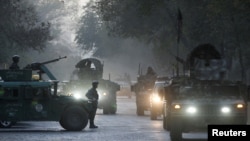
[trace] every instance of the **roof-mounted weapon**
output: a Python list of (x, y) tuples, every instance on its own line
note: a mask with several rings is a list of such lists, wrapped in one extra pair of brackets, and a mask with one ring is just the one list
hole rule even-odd
[(46, 73), (51, 80), (56, 80), (55, 76), (51, 73), (45, 65), (46, 64), (52, 63), (58, 61), (62, 59), (67, 58), (67, 56), (63, 56), (65, 57), (61, 57), (47, 61), (43, 62), (40, 63), (40, 62), (33, 63), (29, 64), (25, 67), (23, 68), (26, 69), (30, 69), (34, 71), (38, 70), (39, 77), (41, 80), (41, 75), (44, 73)]

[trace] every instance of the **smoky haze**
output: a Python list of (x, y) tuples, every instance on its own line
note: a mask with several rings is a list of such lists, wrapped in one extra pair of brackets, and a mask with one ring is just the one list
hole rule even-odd
[[(149, 47), (145, 44), (130, 40), (126, 40), (120, 48), (122, 49), (114, 53), (111, 51), (113, 55), (111, 56), (100, 58), (93, 56), (82, 56), (78, 53), (70, 50), (63, 50), (59, 47), (59, 48), (54, 47), (45, 49), (43, 52), (29, 51), (30, 56), (21, 58), (20, 66), (23, 67), (30, 63), (40, 62), (40, 63), (51, 60), (61, 57), (67, 56), (67, 58), (57, 61), (50, 63), (46, 65), (55, 76), (58, 80), (62, 81), (69, 80), (71, 74), (75, 68), (75, 66), (80, 60), (88, 57), (92, 57), (100, 59), (100, 60), (104, 65), (103, 79), (107, 79), (116, 80), (116, 79), (124, 77), (125, 74), (128, 74), (132, 80), (136, 80), (138, 74), (139, 64), (143, 75), (146, 71), (148, 66), (152, 66), (154, 69), (154, 60), (153, 55)], [(55, 50), (61, 50), (60, 52), (55, 52)]]
[[(46, 1), (40, 0), (28, 0), (36, 6), (36, 9), (40, 15), (41, 21), (46, 21), (51, 23), (51, 33), (54, 38), (52, 41), (48, 42), (45, 49), (41, 51), (27, 50), (29, 51), (17, 53), (21, 56), (20, 63), (20, 68), (24, 67), (28, 64), (38, 62), (42, 62), (47, 61), (61, 57), (67, 56), (67, 58), (46, 65), (59, 81), (69, 80), (71, 74), (75, 68), (75, 66), (81, 59), (91, 57), (95, 57), (92, 52), (87, 53), (83, 50), (80, 50), (74, 40), (75, 36), (75, 32), (78, 26), (78, 22), (82, 15), (82, 4), (77, 4), (85, 0), (75, 0), (74, 2), (66, 1), (62, 2), (57, 0)], [(145, 73), (148, 66), (151, 66), (155, 69), (153, 54), (152, 55), (151, 47), (148, 45), (132, 39), (124, 39), (115, 52), (109, 48), (102, 47), (106, 52), (110, 52), (111, 55), (107, 55), (104, 57), (98, 58), (104, 63), (104, 67), (103, 78), (108, 79), (115, 80), (122, 77), (126, 74), (130, 76), (132, 80), (136, 80), (138, 72), (139, 65), (140, 65), (143, 73)], [(11, 57), (9, 62), (11, 64)]]
[(150, 48), (146, 44), (140, 43), (136, 41), (130, 40), (125, 40), (121, 46), (119, 51), (115, 52), (110, 51), (114, 55), (100, 58), (93, 56), (80, 56), (79, 54), (71, 52), (72, 51), (65, 52), (61, 54), (53, 55), (49, 50), (49, 49), (43, 53), (39, 55), (38, 54), (37, 60), (41, 60), (40, 62), (52, 59), (54, 59), (60, 56), (62, 57), (66, 55), (68, 57), (65, 59), (63, 59), (53, 63), (47, 65), (47, 66), (57, 78), (57, 79), (61, 81), (65, 80), (69, 80), (71, 74), (75, 68), (75, 65), (82, 59), (90, 57), (98, 58), (104, 65), (104, 69), (103, 76), (104, 79), (108, 79), (115, 80), (119, 78), (123, 78), (126, 73), (130, 76), (131, 80), (136, 80), (138, 74), (139, 64), (143, 74), (145, 73), (148, 66), (152, 66), (154, 69), (154, 60), (152, 52)]
[(120, 50), (116, 52), (109, 51), (114, 55), (107, 57), (103, 58), (104, 64), (104, 78), (108, 79), (110, 76), (111, 80), (112, 80), (123, 77), (126, 73), (130, 76), (132, 80), (136, 80), (136, 78), (138, 74), (139, 64), (143, 74), (144, 73), (145, 73), (148, 66), (152, 66), (154, 69), (154, 58), (150, 47), (147, 45), (134, 40), (124, 40), (123, 44), (120, 46)]
[[(38, 11), (42, 20), (51, 22), (52, 24), (51, 31), (55, 38), (50, 42), (48, 44), (46, 49), (41, 52), (33, 51), (29, 51), (27, 54), (29, 55), (23, 55), (21, 65), (24, 66), (29, 63), (38, 62), (42, 62), (46, 61), (60, 57), (67, 56), (67, 58), (46, 65), (56, 77), (59, 81), (69, 80), (71, 74), (75, 68), (75, 66), (81, 59), (89, 57), (95, 57), (91, 52), (86, 54), (83, 50), (79, 50), (74, 40), (75, 34), (76, 29), (78, 25), (78, 22), (82, 15), (82, 4), (76, 4), (84, 1), (82, 0), (75, 0), (75, 2), (64, 1), (63, 3), (59, 1), (54, 0), (47, 2), (40, 0), (36, 0), (34, 1), (30, 1), (35, 3)], [(144, 73), (149, 65), (154, 68), (154, 61), (152, 53), (149, 46), (147, 45), (131, 39), (125, 39), (118, 47), (119, 49), (113, 52), (113, 50), (108, 50), (104, 47), (102, 47), (106, 52), (110, 52), (112, 54), (104, 57), (99, 58), (104, 64), (104, 70), (103, 75), (104, 79), (109, 79), (114, 80), (118, 78), (123, 77), (125, 73), (129, 74), (132, 80), (135, 80), (137, 78), (139, 63)]]

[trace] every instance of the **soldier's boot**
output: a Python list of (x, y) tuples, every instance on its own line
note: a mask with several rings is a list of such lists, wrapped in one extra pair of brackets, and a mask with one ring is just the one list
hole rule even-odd
[(95, 125), (94, 122), (90, 122), (89, 128), (97, 128), (99, 127)]

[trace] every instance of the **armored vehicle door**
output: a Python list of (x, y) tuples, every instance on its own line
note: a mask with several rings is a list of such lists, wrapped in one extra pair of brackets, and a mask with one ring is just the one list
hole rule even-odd
[(24, 117), (23, 112), (24, 114), (24, 106), (22, 102), (21, 102), (22, 97), (21, 93), (23, 92), (23, 87), (21, 87), (15, 82), (0, 82), (0, 114), (1, 120), (16, 121), (23, 118)]
[(26, 86), (24, 91), (25, 91), (24, 100), (26, 119), (29, 120), (39, 120), (48, 119), (48, 117), (52, 116), (51, 107), (51, 103), (50, 99), (52, 96), (51, 86), (50, 82), (32, 82), (31, 84)]

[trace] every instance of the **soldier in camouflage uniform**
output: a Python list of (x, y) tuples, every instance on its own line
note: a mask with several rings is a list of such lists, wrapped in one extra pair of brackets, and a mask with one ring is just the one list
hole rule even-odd
[(92, 88), (90, 88), (86, 94), (86, 96), (92, 103), (92, 108), (93, 108), (89, 113), (89, 128), (97, 128), (99, 127), (94, 124), (94, 119), (96, 114), (98, 103), (99, 96), (97, 90), (96, 90), (98, 86), (98, 81), (93, 81), (92, 84)]

